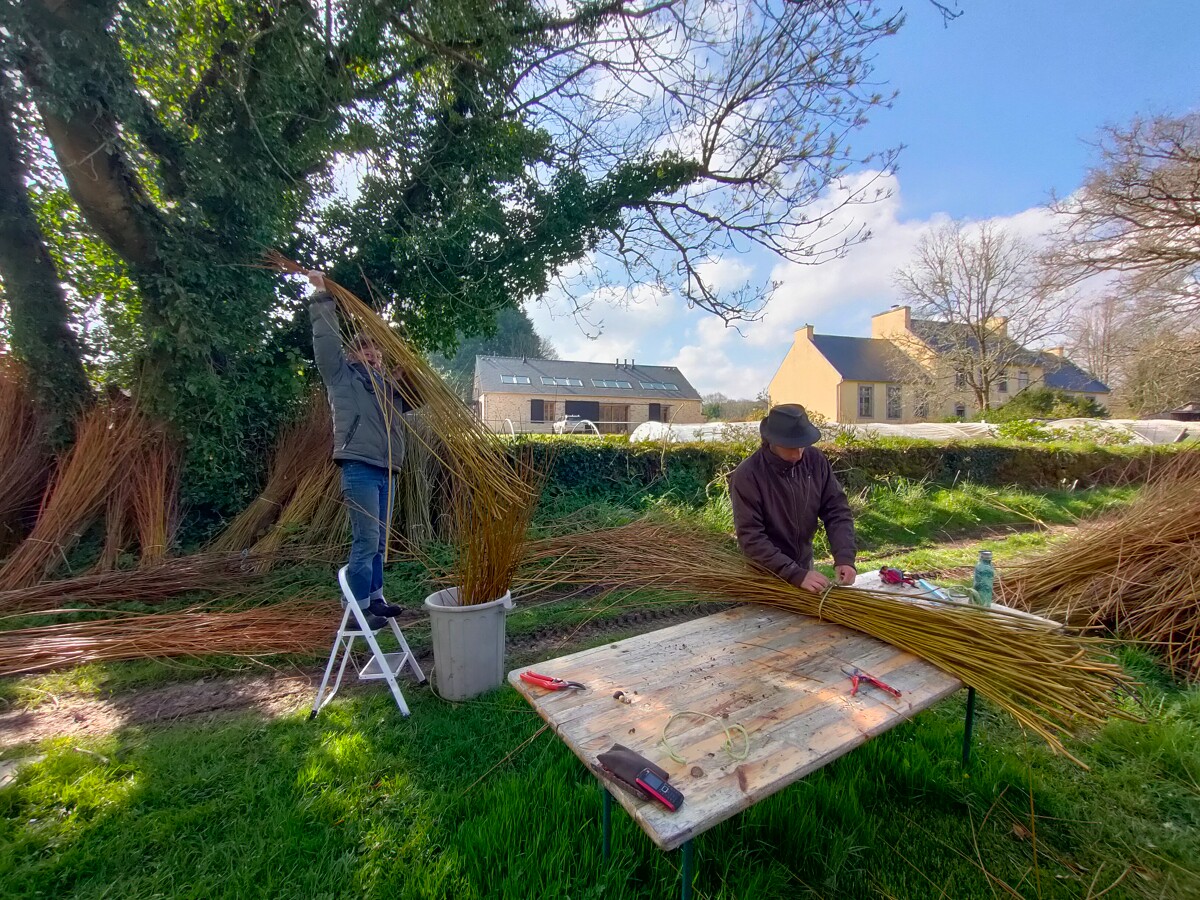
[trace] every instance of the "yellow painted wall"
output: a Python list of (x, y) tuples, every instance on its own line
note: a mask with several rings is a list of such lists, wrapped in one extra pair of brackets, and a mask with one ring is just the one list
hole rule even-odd
[(770, 383), (768, 390), (771, 406), (789, 403), (799, 403), (811, 412), (816, 413), (830, 421), (839, 421), (839, 386), (842, 381), (841, 376), (812, 343), (812, 325), (796, 331), (793, 342)]

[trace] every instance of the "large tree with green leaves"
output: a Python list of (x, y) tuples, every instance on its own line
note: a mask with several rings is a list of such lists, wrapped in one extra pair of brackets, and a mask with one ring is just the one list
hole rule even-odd
[[(556, 286), (585, 303), (599, 280), (629, 277), (657, 280), (725, 319), (753, 317), (762, 303), (746, 294), (723, 295), (703, 279), (704, 263), (721, 253), (757, 244), (795, 261), (820, 262), (865, 236), (857, 229), (829, 234), (822, 227), (841, 205), (872, 199), (874, 186), (828, 192), (848, 165), (859, 160), (847, 141), (872, 107), (888, 100), (871, 84), (870, 47), (901, 24), (869, 2), (614, 0), (572, 2), (449, 0), (30, 0), (0, 9), (0, 59), (17, 127), (29, 136), (25, 182), (37, 221), (26, 218), (21, 230), (48, 245), (70, 295), (59, 305), (19, 286), (30, 276), (22, 260), (0, 258), (11, 321), (27, 314), (47, 327), (13, 337), (14, 350), (31, 362), (46, 358), (46, 337), (68, 327), (72, 301), (89, 327), (101, 316), (102, 351), (88, 362), (135, 384), (144, 405), (172, 421), (189, 443), (189, 498), (195, 507), (219, 507), (254, 480), (254, 460), (301, 385), (306, 325), (295, 304), (255, 263), (264, 247), (277, 246), (322, 266), (378, 304), (428, 349), (450, 350), (460, 335), (489, 329), (497, 314)], [(66, 349), (70, 360), (44, 363), (77, 370), (79, 350)], [(79, 227), (64, 236), (46, 227), (56, 220)]]

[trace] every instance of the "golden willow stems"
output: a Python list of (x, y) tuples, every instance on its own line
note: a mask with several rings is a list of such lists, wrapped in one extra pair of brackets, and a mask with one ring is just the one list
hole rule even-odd
[(641, 521), (623, 527), (532, 542), (518, 581), (529, 589), (548, 584), (592, 585), (609, 591), (652, 589), (685, 600), (743, 601), (760, 603), (809, 615), (863, 632), (909, 652), (961, 679), (1073, 760), (1062, 740), (1079, 723), (1099, 724), (1112, 715), (1130, 717), (1119, 705), (1120, 694), (1134, 684), (1098, 641), (1069, 634), (1054, 626), (1008, 611), (933, 602), (909, 602), (890, 593), (834, 587), (823, 595), (804, 591), (747, 562), (732, 542), (676, 525), (653, 524)]
[[(402, 371), (403, 377), (388, 380), (409, 406), (419, 408), (426, 428), (407, 428), (405, 433), (424, 443), (430, 454), (442, 462), (453, 480), (459, 549), (457, 571), (462, 603), (466, 605), (496, 600), (510, 588), (510, 576), (521, 558), (527, 525), (537, 501), (542, 480), (529, 455), (514, 456), (503, 438), (487, 429), (424, 358), (422, 354), (355, 294), (328, 278), (325, 287), (339, 307), (344, 344), (361, 335), (368, 337), (382, 355), (384, 372)], [(272, 250), (266, 262), (279, 272), (304, 275), (303, 267)], [(402, 414), (388, 399), (389, 391), (377, 391), (389, 436), (394, 417)]]

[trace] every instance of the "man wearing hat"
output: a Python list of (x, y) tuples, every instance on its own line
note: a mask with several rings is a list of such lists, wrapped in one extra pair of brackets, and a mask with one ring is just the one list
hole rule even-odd
[(852, 514), (846, 497), (825, 456), (813, 446), (820, 438), (820, 432), (811, 422), (804, 408), (796, 403), (774, 406), (760, 424), (762, 446), (735, 469), (729, 480), (736, 532), (740, 549), (749, 558), (797, 587), (820, 593), (831, 584), (825, 576), (813, 569), (813, 540), (819, 521), (824, 524), (833, 555), (838, 585), (854, 583), (856, 548)]

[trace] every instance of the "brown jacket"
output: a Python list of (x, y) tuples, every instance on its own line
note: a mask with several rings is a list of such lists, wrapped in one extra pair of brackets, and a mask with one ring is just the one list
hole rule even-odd
[(807, 448), (798, 464), (789, 464), (764, 446), (741, 463), (731, 475), (729, 481), (738, 544), (746, 556), (789, 582), (798, 586), (813, 565), (813, 539), (820, 519), (824, 524), (836, 565), (855, 565), (856, 547), (852, 513), (845, 495), (826, 457), (813, 447)]

